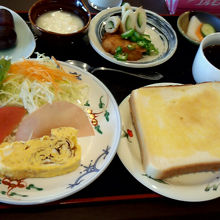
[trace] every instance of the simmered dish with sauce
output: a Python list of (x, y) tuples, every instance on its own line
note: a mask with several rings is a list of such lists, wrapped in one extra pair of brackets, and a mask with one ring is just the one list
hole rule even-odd
[(116, 60), (121, 61), (136, 61), (140, 59), (145, 55), (150, 56), (157, 56), (159, 53), (159, 51), (152, 42), (151, 35), (149, 34), (152, 30), (149, 31), (149, 27), (147, 27), (147, 18), (145, 10), (141, 7), (137, 8), (134, 12), (129, 3), (127, 3), (122, 6), (121, 18), (118, 16), (111, 16), (106, 20), (105, 25), (105, 31), (104, 35), (102, 39), (102, 46), (105, 51), (113, 55)]
[(78, 16), (72, 13), (65, 11), (59, 10), (57, 11), (50, 11), (40, 15), (36, 22), (37, 26), (48, 31), (64, 34), (67, 34), (76, 32), (83, 28), (84, 25), (82, 19)]

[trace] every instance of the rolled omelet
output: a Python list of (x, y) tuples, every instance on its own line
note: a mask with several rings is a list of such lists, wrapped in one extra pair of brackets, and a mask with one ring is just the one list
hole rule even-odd
[(5, 176), (14, 179), (20, 179), (36, 177), (50, 177), (62, 175), (73, 171), (80, 165), (81, 155), (81, 147), (78, 145), (76, 135), (77, 137), (77, 130), (71, 127), (59, 127), (61, 128), (51, 129), (51, 136), (43, 136), (42, 138), (34, 139), (30, 140), (26, 142), (19, 141), (15, 142), (5, 142), (0, 145), (0, 176)]

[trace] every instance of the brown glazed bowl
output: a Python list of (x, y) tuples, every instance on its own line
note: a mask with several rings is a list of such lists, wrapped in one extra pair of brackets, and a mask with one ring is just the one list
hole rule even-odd
[[(38, 0), (37, 2), (33, 4), (29, 10), (28, 15), (32, 28), (34, 32), (38, 37), (38, 38), (47, 42), (52, 43), (60, 44), (69, 42), (74, 43), (75, 43), (83, 37), (87, 32), (91, 19), (91, 15), (85, 4), (82, 0)], [(65, 11), (70, 12), (78, 16), (83, 20), (84, 26), (83, 28), (76, 32), (65, 34), (58, 33), (50, 31), (43, 29), (36, 25), (36, 21), (38, 17), (46, 12), (50, 11), (54, 11), (55, 10), (61, 10)]]

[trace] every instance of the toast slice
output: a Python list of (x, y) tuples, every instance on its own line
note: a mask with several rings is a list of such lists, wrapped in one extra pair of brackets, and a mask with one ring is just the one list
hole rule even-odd
[(71, 127), (59, 127), (61, 128), (51, 129), (51, 136), (44, 136), (38, 139), (32, 139), (26, 142), (19, 141), (15, 142), (5, 142), (0, 145), (0, 176), (8, 177), (12, 179), (21, 179), (33, 177), (49, 177), (61, 175), (68, 173), (75, 170), (80, 164), (81, 156), (81, 149), (77, 142), (76, 136), (77, 134), (77, 130)]
[(151, 87), (144, 87), (132, 91), (129, 102), (133, 122), (138, 138), (142, 159), (143, 167), (147, 175), (156, 179), (162, 179), (174, 176), (194, 172), (220, 170), (220, 82), (209, 82), (195, 85), (183, 85)]

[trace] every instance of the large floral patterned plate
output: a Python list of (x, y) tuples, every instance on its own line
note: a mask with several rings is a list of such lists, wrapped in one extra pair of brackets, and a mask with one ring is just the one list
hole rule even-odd
[[(121, 113), (122, 127), (122, 131), (120, 145), (119, 145), (117, 153), (120, 159), (129, 172), (132, 174), (135, 179), (148, 188), (157, 193), (170, 198), (183, 201), (188, 201), (192, 202), (209, 200), (217, 198), (220, 196), (220, 172), (206, 172), (191, 174), (183, 175), (163, 180), (149, 178), (145, 173), (142, 166), (140, 154), (139, 147), (134, 127), (133, 126), (131, 117), (129, 109), (129, 96), (122, 101), (119, 107)], [(173, 85), (174, 83), (169, 84), (165, 83), (159, 84), (151, 84), (154, 85)]]
[(89, 95), (88, 100), (84, 103), (85, 107), (88, 111), (88, 117), (94, 122), (90, 123), (94, 126), (95, 136), (79, 138), (77, 139), (82, 149), (82, 153), (81, 164), (77, 170), (68, 174), (50, 178), (31, 178), (19, 180), (11, 180), (7, 178), (0, 178), (0, 202), (21, 205), (29, 205), (45, 203), (61, 199), (71, 195), (83, 189), (91, 183), (103, 173), (112, 160), (116, 153), (120, 138), (121, 128), (121, 121), (118, 106), (114, 98), (108, 89), (99, 80), (89, 73), (69, 64), (61, 62), (64, 69), (73, 74), (77, 74), (79, 79), (88, 84), (89, 88)]

